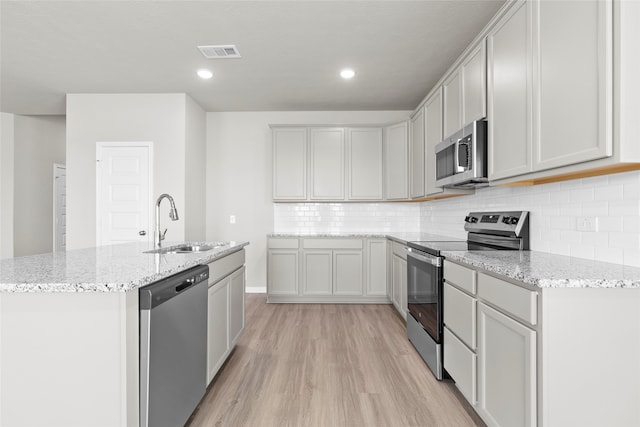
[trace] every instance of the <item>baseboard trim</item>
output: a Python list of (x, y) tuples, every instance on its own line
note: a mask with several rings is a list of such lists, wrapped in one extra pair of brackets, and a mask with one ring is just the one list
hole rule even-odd
[(253, 287), (247, 286), (245, 289), (246, 294), (247, 293), (260, 294), (266, 294), (266, 286), (264, 287)]

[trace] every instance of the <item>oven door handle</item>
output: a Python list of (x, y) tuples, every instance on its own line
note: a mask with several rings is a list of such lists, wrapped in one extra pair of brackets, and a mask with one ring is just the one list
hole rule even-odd
[(440, 267), (442, 263), (442, 258), (434, 256), (427, 254), (418, 253), (411, 248), (404, 248), (408, 256), (418, 260), (432, 265), (436, 267)]

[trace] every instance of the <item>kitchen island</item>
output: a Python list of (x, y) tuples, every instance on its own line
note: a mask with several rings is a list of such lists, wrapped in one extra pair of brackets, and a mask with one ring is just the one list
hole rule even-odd
[(176, 253), (161, 254), (144, 253), (152, 248), (146, 244), (125, 244), (0, 260), (0, 425), (15, 426), (137, 426), (139, 422), (139, 348), (138, 289), (144, 286), (196, 265), (221, 262), (230, 255), (243, 251), (248, 242), (228, 242), (221, 244), (208, 243), (216, 248), (210, 251), (186, 254)]

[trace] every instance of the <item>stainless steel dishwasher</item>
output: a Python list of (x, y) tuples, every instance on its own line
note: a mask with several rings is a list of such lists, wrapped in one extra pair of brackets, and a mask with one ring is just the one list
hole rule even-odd
[(207, 281), (209, 274), (209, 266), (197, 266), (146, 286), (139, 290), (140, 323), (140, 425), (144, 427), (174, 427), (184, 425), (206, 391), (207, 313)]

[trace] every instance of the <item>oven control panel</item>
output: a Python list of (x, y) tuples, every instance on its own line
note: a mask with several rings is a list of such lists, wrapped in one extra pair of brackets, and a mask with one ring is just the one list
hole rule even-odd
[(464, 219), (465, 223), (464, 227), (466, 231), (476, 233), (482, 233), (504, 235), (520, 237), (523, 232), (528, 232), (528, 211), (501, 211), (499, 212), (471, 212)]

